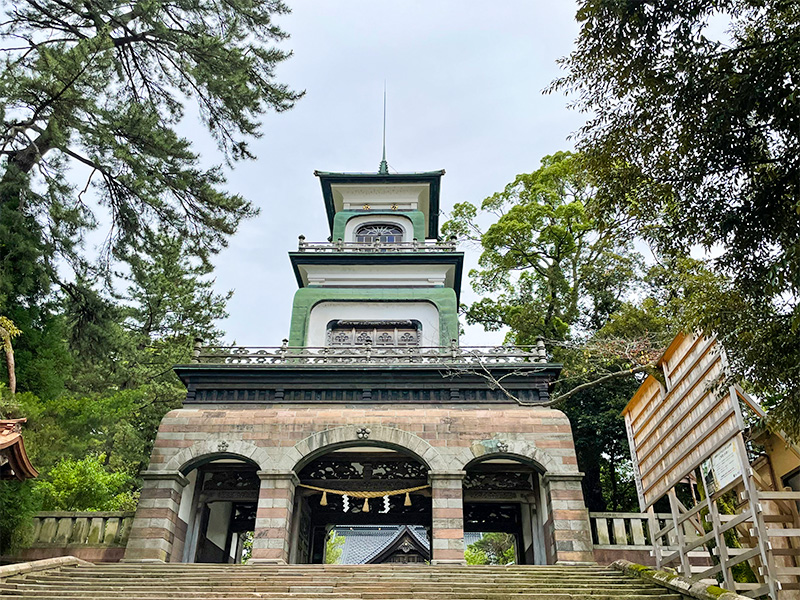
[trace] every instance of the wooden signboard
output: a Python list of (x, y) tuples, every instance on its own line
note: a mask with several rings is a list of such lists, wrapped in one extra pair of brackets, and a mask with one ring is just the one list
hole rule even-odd
[[(637, 490), (642, 511), (648, 511), (655, 563), (658, 568), (677, 561), (681, 573), (694, 578), (707, 579), (721, 575), (725, 588), (750, 592), (755, 597), (768, 594), (774, 600), (782, 600), (789, 589), (800, 589), (794, 582), (780, 582), (779, 577), (800, 575), (800, 566), (778, 568), (775, 556), (800, 556), (800, 547), (777, 548), (769, 539), (800, 535), (800, 529), (791, 527), (791, 523), (800, 523), (800, 516), (770, 515), (771, 523), (782, 523), (779, 527), (767, 527), (762, 504), (767, 501), (789, 506), (797, 492), (759, 490), (748, 457), (743, 432), (745, 428), (740, 401), (762, 416), (759, 407), (742, 389), (728, 381), (724, 352), (713, 337), (679, 334), (659, 361), (664, 379), (649, 375), (623, 411), (628, 435)], [(693, 478), (698, 469), (706, 498), (688, 509), (678, 498), (674, 486)], [(762, 578), (758, 583), (736, 582), (732, 567), (750, 560), (759, 562), (754, 569)], [(673, 521), (661, 528), (652, 505), (667, 495)], [(736, 491), (737, 514), (722, 514), (717, 502), (732, 489)], [(725, 536), (727, 532), (750, 540), (750, 547), (729, 546)], [(693, 565), (690, 559), (707, 553), (705, 565)], [(704, 520), (711, 524), (711, 532), (706, 531)]]
[(661, 382), (651, 375), (645, 381), (623, 411), (629, 435), (633, 460), (638, 477), (637, 486), (641, 508), (643, 512), (716, 452), (728, 444), (741, 430), (737, 421), (734, 400), (721, 380), (724, 371), (721, 353), (715, 338), (678, 335), (662, 357), (665, 382)]

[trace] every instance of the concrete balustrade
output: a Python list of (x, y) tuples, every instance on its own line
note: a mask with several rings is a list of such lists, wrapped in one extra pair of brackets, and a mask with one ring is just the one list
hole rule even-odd
[[(618, 560), (625, 560), (644, 565), (654, 565), (652, 538), (649, 528), (648, 515), (644, 513), (596, 512), (590, 514), (594, 558), (600, 564), (606, 565)], [(665, 550), (673, 550), (678, 548), (674, 529), (665, 535), (667, 545), (661, 547)], [(682, 524), (684, 536), (688, 539), (699, 536), (688, 521)], [(672, 518), (669, 513), (657, 513), (656, 516), (660, 529), (670, 522)]]
[(134, 514), (132, 511), (106, 512), (76, 512), (57, 511), (37, 513), (33, 521), (33, 533), (30, 545), (12, 556), (1, 557), (9, 561), (29, 561), (68, 555), (92, 562), (116, 562), (122, 558), (129, 536)]

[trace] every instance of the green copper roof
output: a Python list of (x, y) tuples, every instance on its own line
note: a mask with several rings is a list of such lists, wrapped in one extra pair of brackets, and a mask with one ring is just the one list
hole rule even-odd
[(418, 183), (429, 184), (430, 188), (428, 224), (428, 230), (427, 234), (429, 238), (435, 238), (439, 236), (438, 222), (439, 218), (439, 206), (440, 184), (441, 177), (446, 173), (444, 169), (436, 171), (411, 173), (386, 174), (380, 173), (339, 173), (319, 171), (314, 171), (314, 175), (320, 178), (330, 229), (333, 230), (334, 216), (336, 212), (331, 185), (336, 184), (372, 184), (395, 183)]

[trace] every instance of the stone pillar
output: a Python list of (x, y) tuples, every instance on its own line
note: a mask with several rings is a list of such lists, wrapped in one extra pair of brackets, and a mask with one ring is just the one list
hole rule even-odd
[(173, 553), (178, 521), (178, 515), (182, 492), (188, 481), (184, 475), (177, 471), (160, 472), (156, 471), (145, 471), (142, 473), (143, 485), (139, 503), (132, 524), (123, 562), (170, 562)]
[(582, 473), (571, 474), (546, 474), (543, 479), (547, 487), (547, 508), (548, 512), (545, 525), (545, 530), (548, 564), (595, 564), (589, 514), (584, 502), (581, 485)]
[(464, 553), (463, 506), (463, 481), (466, 471), (430, 471), (429, 476), (432, 494), (432, 541), (431, 564), (466, 564)]
[(291, 524), (295, 490), (298, 480), (294, 471), (259, 471), (258, 475), (261, 481), (254, 536), (252, 556), (248, 563), (287, 564), (289, 560)]

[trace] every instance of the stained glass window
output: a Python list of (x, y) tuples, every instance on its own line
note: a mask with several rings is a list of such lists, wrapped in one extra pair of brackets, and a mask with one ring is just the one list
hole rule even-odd
[(356, 231), (356, 241), (363, 243), (395, 243), (403, 241), (403, 231), (401, 227), (396, 224), (370, 224), (361, 226)]

